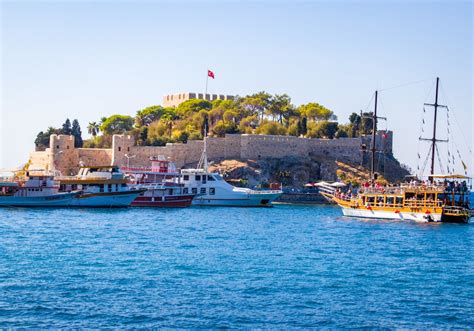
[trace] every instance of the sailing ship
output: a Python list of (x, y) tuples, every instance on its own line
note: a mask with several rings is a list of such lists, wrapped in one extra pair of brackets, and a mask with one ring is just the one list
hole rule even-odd
[(17, 207), (68, 207), (72, 201), (80, 192), (75, 191), (59, 193), (59, 182), (54, 179), (54, 174), (43, 171), (29, 171), (23, 180), (17, 179), (13, 176), (8, 176), (0, 178), (0, 206)]
[(80, 168), (79, 172), (77, 176), (59, 176), (55, 178), (60, 182), (60, 191), (65, 192), (80, 190), (81, 194), (75, 196), (70, 203), (70, 206), (77, 207), (128, 207), (139, 195), (145, 191), (144, 189), (137, 189), (131, 188), (128, 184), (128, 180), (118, 166), (85, 166)]
[(190, 206), (195, 195), (188, 192), (184, 193), (184, 186), (181, 182), (182, 176), (173, 163), (162, 156), (151, 159), (151, 167), (122, 167), (121, 170), (130, 177), (131, 181), (130, 185), (132, 188), (145, 190), (132, 202), (131, 206), (142, 207), (186, 207)]
[(245, 207), (271, 207), (273, 202), (284, 193), (280, 190), (254, 190), (247, 188), (236, 187), (226, 182), (222, 176), (218, 173), (210, 172), (207, 156), (207, 138), (205, 136), (203, 152), (196, 169), (182, 169), (181, 172), (184, 186), (183, 191), (185, 193), (195, 194), (196, 196), (193, 200), (193, 205), (200, 206), (222, 206)]
[(434, 107), (434, 120), (433, 135), (431, 139), (420, 138), (420, 140), (431, 140), (431, 170), (427, 181), (413, 180), (409, 183), (394, 187), (384, 187), (376, 184), (375, 161), (375, 137), (377, 129), (377, 102), (378, 91), (375, 92), (375, 107), (372, 118), (371, 170), (371, 182), (367, 183), (354, 195), (350, 192), (344, 193), (339, 190), (333, 193), (320, 192), (326, 197), (330, 199), (340, 206), (344, 215), (349, 216), (378, 219), (391, 219), (416, 221), (464, 223), (469, 222), (471, 215), (469, 204), (469, 190), (471, 186), (470, 180), (467, 176), (454, 174), (440, 175), (435, 175), (435, 154), (437, 150), (436, 145), (440, 141), (436, 136), (437, 116), (438, 108), (443, 106), (438, 104), (439, 77), (436, 81), (436, 94), (434, 104), (425, 104)]

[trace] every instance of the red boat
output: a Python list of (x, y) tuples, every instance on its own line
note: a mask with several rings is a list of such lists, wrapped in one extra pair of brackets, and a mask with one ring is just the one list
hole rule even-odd
[(184, 186), (181, 182), (181, 174), (176, 169), (173, 163), (161, 157), (151, 159), (152, 167), (122, 167), (121, 170), (128, 175), (131, 181), (130, 186), (140, 189), (147, 189), (142, 193), (132, 202), (131, 206), (142, 207), (186, 207), (190, 206), (195, 194), (183, 193)]

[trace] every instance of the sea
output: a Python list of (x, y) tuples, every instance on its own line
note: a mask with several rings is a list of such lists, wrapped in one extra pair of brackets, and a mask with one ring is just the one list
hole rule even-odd
[(441, 224), (357, 219), (344, 217), (337, 207), (325, 206), (277, 205), (273, 208), (205, 208), (193, 207), (185, 209), (32, 209), (10, 208), (0, 209), (0, 328), (345, 328), (474, 328), (474, 224)]

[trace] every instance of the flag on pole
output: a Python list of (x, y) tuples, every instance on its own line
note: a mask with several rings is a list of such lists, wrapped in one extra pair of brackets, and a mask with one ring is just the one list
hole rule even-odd
[(215, 79), (215, 77), (213, 71), (209, 70), (208, 71), (208, 77), (212, 77), (210, 78)]

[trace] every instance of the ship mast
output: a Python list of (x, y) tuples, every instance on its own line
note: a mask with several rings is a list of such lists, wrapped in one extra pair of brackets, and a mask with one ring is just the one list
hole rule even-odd
[(438, 102), (439, 84), (439, 77), (437, 77), (436, 82), (436, 90), (434, 108), (434, 116), (433, 129), (432, 146), (431, 163), (431, 167), (430, 174), (434, 176), (435, 159), (436, 139), (437, 119)]
[(206, 172), (208, 172), (208, 165), (207, 150), (207, 124), (206, 124), (204, 129), (204, 133), (203, 144), (204, 142), (203, 152), (197, 166), (198, 169), (202, 169)]
[(375, 180), (375, 157), (377, 152), (376, 145), (377, 125), (378, 119), (381, 119), (386, 120), (386, 118), (377, 116), (378, 100), (378, 90), (376, 90), (375, 93), (375, 98), (374, 111), (372, 115), (373, 116), (362, 116), (365, 118), (371, 118), (372, 120), (372, 131), (371, 152), (371, 161), (370, 176), (372, 180)]
[(437, 128), (437, 116), (438, 108), (442, 107), (443, 108), (447, 108), (447, 106), (438, 104), (439, 86), (439, 77), (437, 77), (436, 80), (436, 84), (435, 103), (433, 104), (426, 103), (423, 105), (427, 106), (431, 106), (434, 107), (434, 114), (433, 131), (433, 135), (431, 139), (423, 138), (420, 137), (420, 140), (429, 141), (431, 141), (431, 161), (430, 174), (431, 176), (429, 178), (432, 183), (433, 181), (433, 176), (435, 172), (435, 163), (436, 143), (439, 142), (448, 142), (448, 140), (441, 140), (436, 138)]

